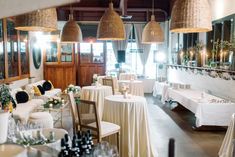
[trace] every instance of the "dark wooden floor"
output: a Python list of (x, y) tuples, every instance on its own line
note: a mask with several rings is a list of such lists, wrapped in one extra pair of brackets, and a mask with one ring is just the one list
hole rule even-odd
[(176, 111), (172, 111), (169, 104), (163, 105), (160, 100), (150, 95), (144, 95), (147, 99), (148, 103), (151, 132), (153, 145), (158, 157), (166, 157), (168, 149), (168, 141), (171, 137), (175, 138), (176, 142), (176, 157), (217, 157), (218, 152), (223, 140), (224, 136), (226, 132), (226, 127), (221, 132), (221, 128), (215, 128), (205, 131), (196, 131), (192, 129), (192, 125), (194, 124), (195, 120), (194, 114), (187, 110)]

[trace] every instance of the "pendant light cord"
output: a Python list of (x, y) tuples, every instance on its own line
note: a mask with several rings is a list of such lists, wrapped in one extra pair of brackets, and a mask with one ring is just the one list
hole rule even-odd
[(152, 0), (152, 15), (154, 15), (154, 0)]

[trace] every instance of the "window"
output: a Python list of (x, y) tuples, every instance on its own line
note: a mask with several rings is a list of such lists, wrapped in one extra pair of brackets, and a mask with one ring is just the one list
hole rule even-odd
[(147, 62), (145, 66), (145, 71), (146, 77), (151, 78), (156, 78), (156, 65), (155, 61), (156, 59), (154, 58), (155, 50), (156, 52), (158, 48), (157, 44), (151, 44), (151, 46), (149, 56)]
[(143, 65), (140, 59), (140, 57), (139, 53), (142, 53), (137, 50), (137, 45), (135, 41), (130, 41), (129, 43), (128, 41), (126, 52), (126, 62), (123, 68), (125, 70), (130, 71), (128, 72), (133, 72), (139, 75), (142, 75), (143, 69)]
[(29, 64), (28, 41), (28, 32), (20, 31), (16, 30), (14, 21), (11, 19), (6, 18), (1, 20), (0, 21), (0, 83), (8, 82), (25, 78), (29, 77)]
[(72, 62), (72, 58), (73, 48), (73, 44), (69, 43), (64, 44), (66, 43), (61, 43), (61, 62)]
[(20, 48), (21, 66), (21, 72), (24, 76), (24, 74), (29, 74), (29, 63), (28, 59), (29, 57), (27, 47), (28, 49), (28, 32), (24, 31), (20, 31), (20, 46), (19, 44)]
[(104, 44), (101, 42), (96, 42), (94, 43), (80, 43), (80, 62), (83, 63), (104, 63)]
[(113, 50), (112, 43), (113, 42), (107, 42), (106, 45), (107, 52), (106, 59), (107, 60), (106, 65), (106, 70), (109, 72), (115, 72), (116, 70), (115, 71), (115, 66), (117, 63), (117, 61)]
[(18, 53), (17, 36), (17, 31), (13, 28), (15, 28), (14, 23), (13, 21), (7, 20), (7, 46), (8, 62), (8, 76), (10, 77), (14, 77), (19, 75), (18, 60)]
[(57, 42), (48, 42), (46, 45), (46, 62), (57, 62), (58, 61), (57, 52)]

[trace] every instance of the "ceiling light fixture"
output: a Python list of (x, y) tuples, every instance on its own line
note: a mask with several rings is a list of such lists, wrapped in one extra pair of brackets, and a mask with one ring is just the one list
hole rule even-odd
[(154, 0), (152, 0), (152, 10), (151, 21), (148, 22), (144, 28), (142, 34), (142, 43), (147, 44), (157, 43), (161, 43), (164, 42), (164, 33), (159, 23), (155, 21), (154, 8)]
[(211, 13), (210, 4), (209, 6), (208, 0), (177, 0), (174, 5), (172, 10), (171, 17), (170, 31), (172, 32), (183, 33), (190, 33), (203, 32), (207, 32), (212, 30)]
[(70, 10), (69, 19), (65, 24), (61, 32), (60, 38), (60, 42), (73, 43), (77, 43), (82, 42), (83, 38), (82, 40), (82, 33), (80, 28), (76, 21), (74, 21), (73, 16), (73, 11), (70, 3)]
[(15, 25), (15, 29), (25, 31), (38, 31), (49, 32), (57, 30), (57, 16), (56, 9), (54, 8), (48, 8), (50, 9), (45, 9), (36, 11), (26, 14), (17, 16), (15, 20), (16, 20)]
[(125, 40), (125, 28), (123, 22), (118, 14), (114, 11), (113, 7), (113, 3), (111, 1), (109, 4), (109, 7), (105, 12), (101, 18), (98, 26), (97, 35), (97, 39), (100, 40)]

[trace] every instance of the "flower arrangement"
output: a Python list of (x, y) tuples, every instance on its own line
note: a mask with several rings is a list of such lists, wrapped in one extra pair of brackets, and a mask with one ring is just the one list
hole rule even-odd
[(63, 103), (62, 102), (63, 100), (62, 99), (58, 97), (53, 97), (55, 98), (50, 98), (49, 101), (44, 104), (44, 108), (57, 108), (61, 107)]
[(124, 84), (121, 86), (121, 91), (123, 94), (128, 92), (129, 88), (129, 87)]
[(13, 103), (12, 105), (13, 98), (11, 97), (10, 90), (9, 86), (8, 86), (4, 84), (0, 85), (0, 100), (1, 106), (0, 104), (1, 109), (5, 111), (9, 111), (12, 112), (13, 110)]
[(93, 76), (93, 83), (96, 83), (98, 80), (98, 76), (99, 75), (95, 74)]
[(75, 86), (71, 84), (65, 89), (64, 93), (66, 93), (66, 94), (70, 92), (74, 92), (72, 93), (78, 96), (80, 96), (81, 88), (79, 86)]

